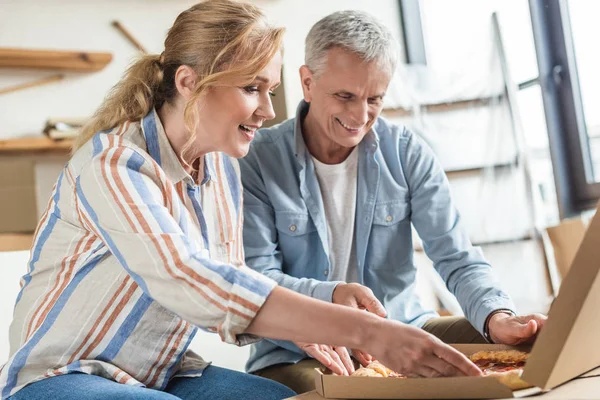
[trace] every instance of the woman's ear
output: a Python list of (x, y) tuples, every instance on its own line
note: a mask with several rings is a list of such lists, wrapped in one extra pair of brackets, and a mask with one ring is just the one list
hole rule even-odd
[(184, 65), (180, 65), (176, 71), (175, 76), (175, 85), (179, 94), (187, 101), (191, 99), (195, 92), (198, 81), (198, 76), (194, 70), (190, 66)]

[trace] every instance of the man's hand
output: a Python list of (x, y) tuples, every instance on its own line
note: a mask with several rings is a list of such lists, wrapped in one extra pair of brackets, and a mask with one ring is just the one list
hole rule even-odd
[(332, 302), (338, 304), (360, 309), (364, 309), (381, 317), (385, 317), (387, 313), (380, 301), (375, 297), (371, 289), (357, 283), (340, 283), (334, 289)]
[(312, 344), (300, 342), (295, 342), (295, 344), (309, 355), (318, 361), (337, 375), (343, 375), (347, 376), (352, 374), (355, 370), (354, 365), (350, 357), (350, 355), (346, 347)]
[(533, 342), (539, 331), (543, 326), (547, 317), (541, 314), (533, 314), (522, 316), (514, 316), (507, 313), (500, 312), (491, 316), (488, 322), (488, 332), (491, 338), (494, 343), (512, 345), (517, 345), (523, 343), (529, 343)]

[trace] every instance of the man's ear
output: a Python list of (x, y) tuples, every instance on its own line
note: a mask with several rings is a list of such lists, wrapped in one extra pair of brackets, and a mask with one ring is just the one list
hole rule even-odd
[(315, 79), (313, 74), (310, 70), (307, 65), (302, 65), (299, 70), (304, 98), (305, 101), (309, 103), (312, 99), (312, 89), (315, 83)]
[(179, 94), (185, 99), (189, 101), (195, 92), (196, 86), (198, 82), (198, 77), (195, 71), (189, 66), (185, 65), (180, 65), (175, 74), (175, 85)]

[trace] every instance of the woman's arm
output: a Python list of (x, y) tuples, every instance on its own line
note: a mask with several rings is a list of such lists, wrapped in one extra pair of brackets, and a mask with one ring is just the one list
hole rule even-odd
[(371, 313), (314, 299), (281, 287), (275, 287), (247, 329), (248, 333), (270, 338), (317, 343), (323, 343), (361, 349), (371, 354), (394, 370), (409, 376), (438, 376), (481, 375), (480, 370), (462, 354), (421, 329), (379, 317)]

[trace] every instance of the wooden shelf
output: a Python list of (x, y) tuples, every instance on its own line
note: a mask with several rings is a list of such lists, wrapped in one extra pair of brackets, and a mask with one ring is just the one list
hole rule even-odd
[(53, 140), (45, 136), (41, 136), (37, 137), (33, 137), (12, 139), (0, 140), (0, 155), (30, 153), (43, 153), (66, 154), (70, 152), (73, 142), (71, 139), (57, 140)]
[(82, 72), (93, 72), (102, 70), (112, 59), (112, 54), (99, 52), (69, 51), (40, 50), (8, 48), (0, 48), (0, 67), (9, 68), (25, 68), (66, 70)]
[[(467, 108), (487, 106), (499, 102), (504, 96), (500, 95), (496, 96), (482, 98), (461, 100), (443, 103), (423, 104), (419, 107), (425, 112), (432, 113), (448, 112)], [(400, 107), (395, 108), (384, 108), (382, 111), (383, 116), (388, 117), (404, 117), (413, 115), (413, 110)]]

